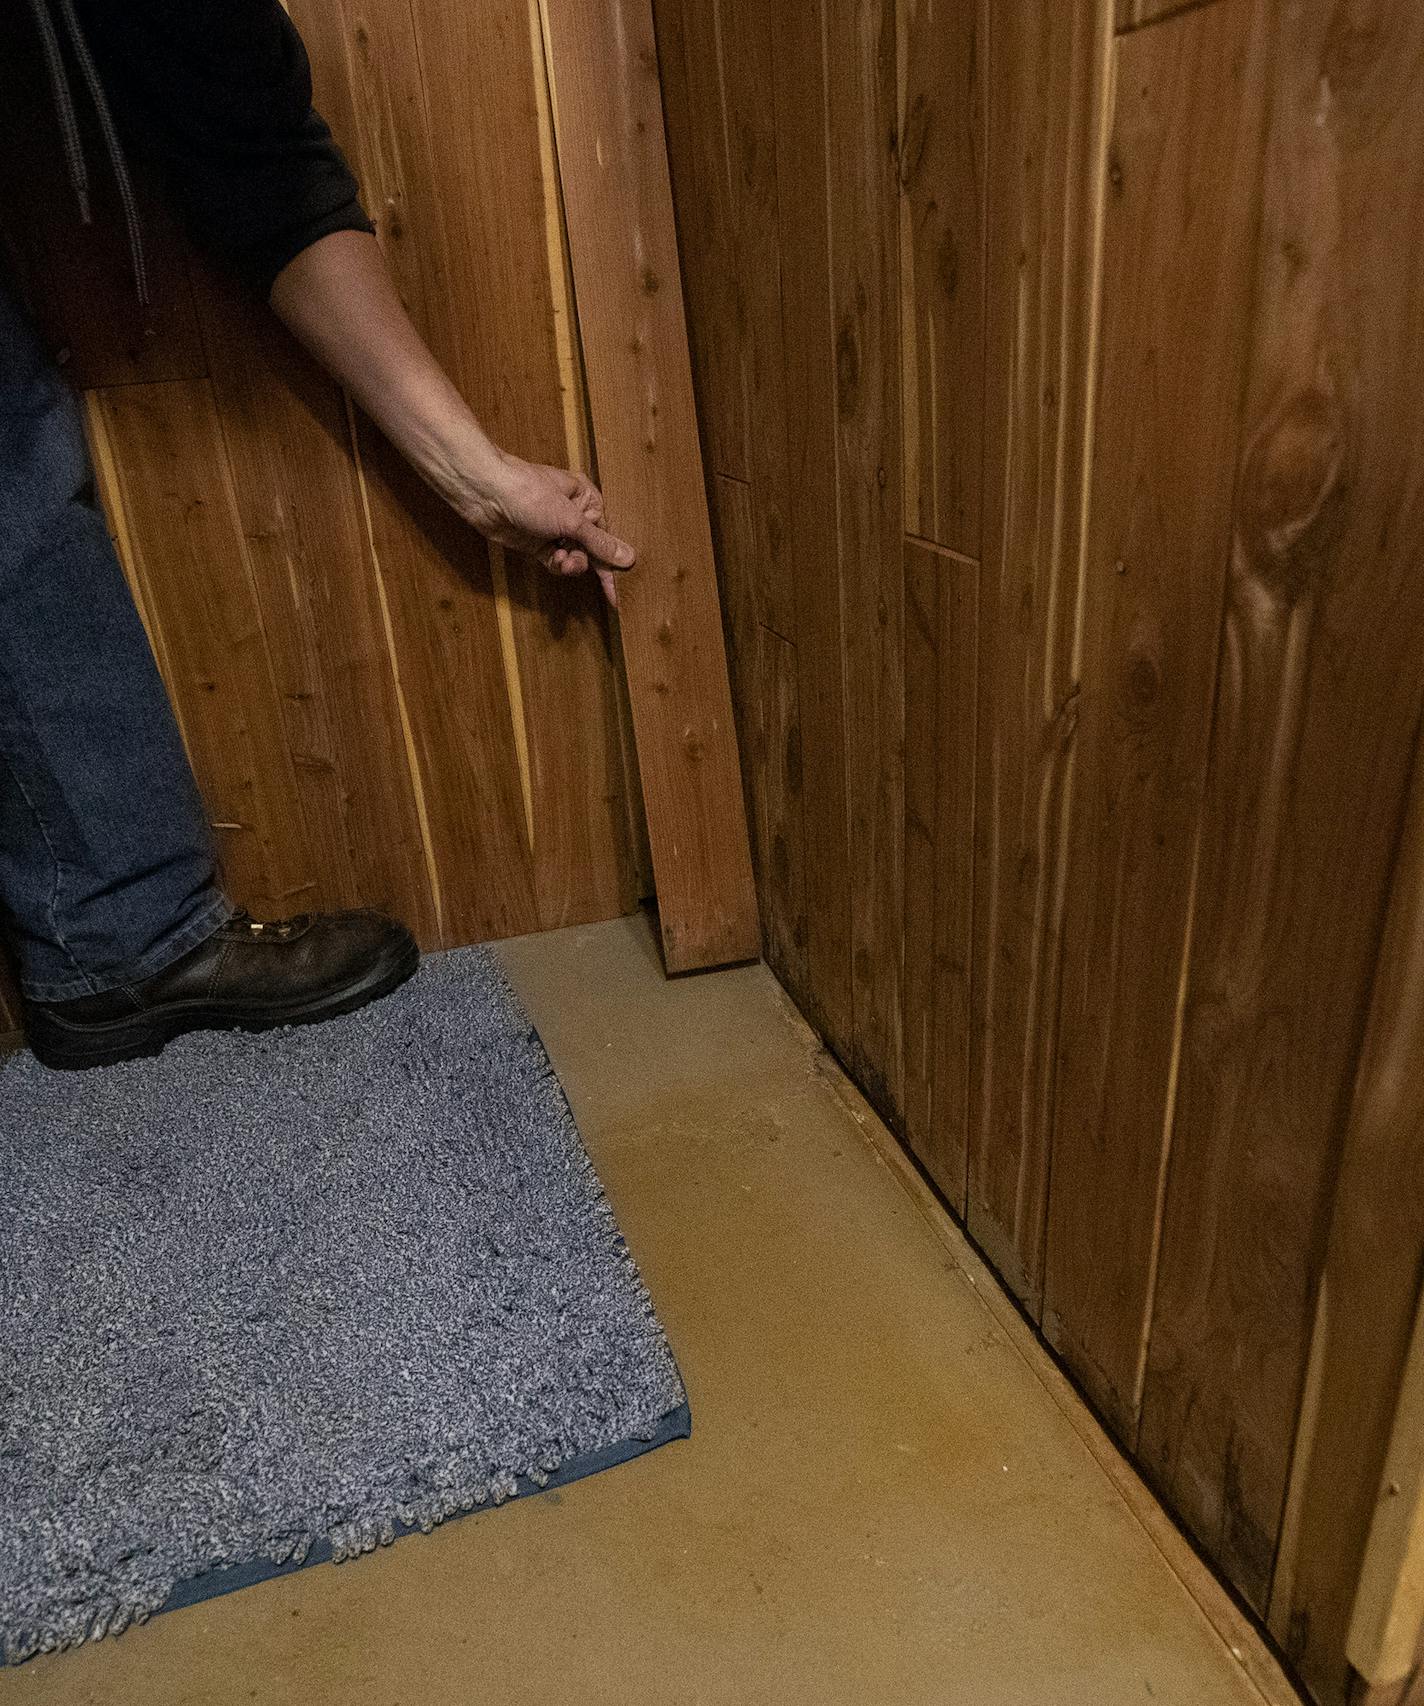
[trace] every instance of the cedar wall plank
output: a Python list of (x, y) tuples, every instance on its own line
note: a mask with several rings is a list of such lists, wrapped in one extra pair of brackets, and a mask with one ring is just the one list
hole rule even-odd
[(846, 705), (847, 810), (849, 823), (853, 1030), (850, 1062), (873, 1103), (898, 1124), (903, 1090), (902, 1029), (904, 740), (903, 573), (899, 439), (900, 405), (897, 164), (895, 150), (895, 17), (893, 0), (857, 0), (826, 5), (827, 100), (838, 121), (829, 128), (828, 169), (833, 347), (822, 358), (834, 364), (836, 413), (836, 545), (840, 558)]
[(836, 495), (834, 334), (830, 303), (830, 245), (824, 0), (778, 9), (771, 56), (775, 86), (778, 222), (781, 274), (786, 436), (785, 572), (792, 585), (802, 747), (806, 917), (806, 985), (798, 994), (808, 1015), (830, 1045), (847, 1060), (852, 1051), (850, 876), (842, 607)]
[[(1142, 1428), (1143, 1455), (1176, 1505), (1258, 1610), (1268, 1589), (1340, 1140), (1424, 692), (1424, 579), (1421, 574), (1424, 359), (1415, 330), (1424, 311), (1424, 272), (1416, 246), (1398, 241), (1424, 221), (1424, 15), (1405, 7), (1372, 30), (1347, 31), (1325, 8), (1287, 7), (1276, 69), (1252, 377), (1236, 508), (1223, 658), (1157, 1304)], [(1338, 1644), (1344, 1584), (1335, 1550), (1357, 1547), (1363, 1489), (1341, 1454), (1364, 1463), (1364, 1414), (1376, 1412), (1398, 1322), (1398, 1296), (1376, 1317), (1375, 1279), (1367, 1262), (1338, 1273), (1326, 1303), (1331, 1407), (1319, 1420), (1326, 1433), (1284, 1629), (1287, 1646), (1319, 1675)], [(1408, 1170), (1377, 1135), (1370, 1206), (1341, 1203), (1358, 1230), (1362, 1213), (1388, 1215), (1371, 1241), (1397, 1294), (1404, 1251), (1385, 1257), (1386, 1225), (1405, 1232)], [(1370, 1410), (1340, 1412), (1352, 1390)], [(1347, 1167), (1340, 1190), (1363, 1188)]]
[(756, 805), (759, 843), (764, 864), (760, 874), (766, 958), (788, 989), (803, 989), (806, 979), (805, 935), (806, 931), (802, 733), (799, 705), (799, 671), (795, 648), (769, 628), (761, 627), (759, 652), (763, 766)]
[(983, 576), (978, 611), (978, 680), (968, 1226), (1021, 1301), (1036, 1315), (1041, 1305), (1042, 1255), (1049, 1162), (1063, 902), (1067, 885), (1066, 834), (1072, 800), (1078, 689), (1075, 657), (1099, 224), (1095, 211), (1102, 191), (1112, 20), (1107, 0), (1088, 6), (1004, 6), (995, 11), (990, 52), (987, 190), (985, 471)]
[(750, 364), (747, 351), (746, 273), (737, 243), (741, 199), (731, 129), (731, 91), (725, 71), (728, 50), (737, 51), (737, 40), (727, 40), (729, 0), (657, 0), (654, 11), (667, 129), (669, 165), (675, 192), (680, 253), (698, 260), (683, 269), (690, 347), (699, 404), (699, 418), (709, 474), (750, 479)]
[(670, 971), (692, 969), (756, 956), (760, 937), (691, 381), (651, 14), (647, 0), (624, 0), (596, 14), (564, 0), (550, 0), (544, 15), (570, 248), (600, 476), (615, 517), (640, 547), (640, 569), (622, 585), (620, 618), (652, 849), (665, 957)]
[(977, 564), (915, 540), (905, 541), (905, 1129), (907, 1140), (955, 1210), (963, 1212), (967, 1167), (969, 992), (972, 904)]
[[(537, 927), (538, 914), (521, 771), (488, 550), (422, 483), (363, 417), (357, 435), (375, 557), (390, 615), (392, 646), (405, 697), (435, 872), (442, 935), (453, 942), (524, 933)], [(414, 13), (404, 8), (370, 7), (359, 12), (305, 0), (293, 10), (311, 51), (317, 94), (360, 174), (364, 198), (406, 307), (434, 353), (464, 388), (461, 304), (480, 301), (486, 282), (461, 269), (446, 209), (460, 205), (435, 175)], [(477, 137), (459, 111), (448, 116), (474, 148)], [(473, 870), (482, 873), (477, 887), (462, 878)]]
[[(397, 662), (420, 769), (437, 879), (451, 941), (503, 934), (625, 911), (632, 898), (621, 759), (605, 624), (590, 584), (565, 585), (500, 555), (493, 564), (482, 542), (445, 514), (363, 419), (359, 433), (376, 555), (384, 580)], [(578, 379), (560, 360), (552, 258), (547, 241), (527, 240), (550, 224), (537, 100), (543, 65), (527, 4), (506, 3), (471, 19), (467, 10), (430, 0), (413, 10), (319, 6), (297, 8), (313, 57), (319, 97), (355, 163), (384, 249), (412, 317), (496, 438), (531, 459), (567, 462), (580, 435), (576, 403), (565, 401), (564, 384)]]
[(320, 907), (326, 900), (309, 844), (250, 563), (227, 472), (218, 413), (206, 380), (127, 385), (98, 394), (92, 420), (105, 439), (96, 459), (116, 488), (105, 497), (125, 515), (136, 595), (146, 617), (161, 609), (157, 653), (216, 834), (222, 876), (234, 898), (260, 915), (279, 916)]
[(773, 10), (754, 0), (657, 0), (655, 9), (672, 175), (698, 406), (710, 473), (739, 474), (750, 481), (757, 550), (753, 568), (758, 620), (793, 642), (796, 630), (794, 573), (786, 555), (798, 544), (786, 535), (787, 451), (778, 202), (778, 156), (771, 40)]
[[(749, 400), (749, 457), (756, 531), (759, 620), (784, 640), (796, 642), (798, 576), (790, 560), (791, 553), (820, 549), (820, 538), (793, 535), (787, 526), (791, 493), (789, 479), (778, 151), (773, 53), (774, 10), (758, 0), (716, 0), (722, 10), (729, 165), (734, 194), (740, 345), (747, 368), (746, 388)], [(708, 258), (714, 272), (724, 270), (721, 256)]]
[(718, 475), (712, 482), (714, 522), (731, 679), (737, 715), (766, 958), (793, 988), (804, 980), (804, 937), (803, 840), (800, 792), (800, 739), (794, 648), (757, 620), (758, 549), (752, 488), (744, 482)]
[(198, 275), (198, 300), (222, 434), (285, 721), (306, 827), (331, 905), (375, 905), (406, 921), (425, 946), (439, 946), (430, 876), (402, 730), (402, 717), (349, 441), (347, 408), (339, 391), (296, 346), (266, 310), (202, 270)]
[(984, 185), (987, 138), (984, 82), (989, 24), (989, 0), (901, 0), (898, 30), (899, 108), (900, 252), (903, 357), (904, 509), (906, 531), (971, 556), (979, 554), (983, 443)]
[(1134, 1437), (1169, 1128), (1185, 944), (1190, 930), (1196, 842), (1206, 764), (1244, 378), (1261, 161), (1267, 50), (1264, 9), (1230, 5), (1204, 8), (1124, 39), (1118, 49), (1116, 114), (1109, 155), (1102, 294), (1101, 363), (1085, 594), (1077, 792), (1071, 846), (1068, 896), (1043, 1327), (1123, 1439)]
[(1344, 1701), (1350, 1687), (1345, 1642), (1411, 1340), (1424, 1268), (1424, 1078), (1418, 1070), (1419, 1037), (1424, 1036), (1424, 752), (1417, 751), (1408, 819), (1393, 877), (1389, 910), (1346, 1130), (1317, 1302), (1304, 1416), (1293, 1459), (1284, 1533), (1270, 1604), (1270, 1626), (1320, 1700)]

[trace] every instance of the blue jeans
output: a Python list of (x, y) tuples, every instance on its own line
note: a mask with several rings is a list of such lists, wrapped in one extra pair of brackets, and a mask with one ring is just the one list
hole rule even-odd
[(0, 911), (26, 997), (55, 1002), (107, 990), (154, 974), (212, 933), (233, 911), (217, 884), (208, 824), (170, 707), (97, 502), (77, 404), (12, 297), (0, 280)]

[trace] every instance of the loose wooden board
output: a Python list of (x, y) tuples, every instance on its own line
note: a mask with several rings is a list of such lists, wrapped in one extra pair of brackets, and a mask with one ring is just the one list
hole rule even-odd
[(617, 0), (596, 9), (570, 0), (546, 0), (544, 12), (556, 137), (598, 470), (612, 525), (637, 543), (639, 568), (621, 583), (620, 621), (668, 970), (679, 972), (752, 958), (760, 951), (759, 927), (692, 386), (663, 124), (657, 54), (648, 0)]

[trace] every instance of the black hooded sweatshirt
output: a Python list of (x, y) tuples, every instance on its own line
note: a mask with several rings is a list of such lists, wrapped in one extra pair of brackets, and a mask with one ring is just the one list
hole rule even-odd
[[(278, 0), (71, 0), (123, 147), (152, 156), (163, 175), (174, 206), (197, 245), (264, 294), (283, 267), (312, 242), (339, 229), (371, 231), (352, 173), (312, 101), (310, 66), (302, 41)], [(64, 0), (45, 0), (58, 13)]]

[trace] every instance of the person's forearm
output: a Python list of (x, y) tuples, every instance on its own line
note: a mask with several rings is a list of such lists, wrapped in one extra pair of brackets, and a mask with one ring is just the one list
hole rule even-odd
[(399, 300), (374, 236), (341, 230), (304, 249), (278, 276), (271, 290), (271, 306), (297, 338), (350, 393), (424, 478), (462, 513), (488, 498), (498, 483), (503, 456), (422, 341)]
[(400, 302), (373, 236), (344, 229), (321, 238), (304, 250), (278, 274), (270, 293), (271, 306), (294, 334), (349, 392), (425, 479), (469, 522), (494, 542), (536, 558), (556, 574), (579, 574), (594, 568), (611, 603), (617, 603), (612, 572), (633, 566), (635, 550), (603, 526), (603, 499), (585, 473), (527, 462), (494, 445), (424, 344)]

